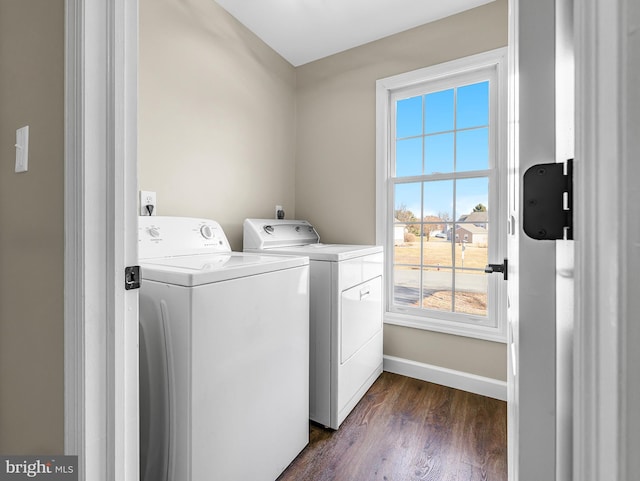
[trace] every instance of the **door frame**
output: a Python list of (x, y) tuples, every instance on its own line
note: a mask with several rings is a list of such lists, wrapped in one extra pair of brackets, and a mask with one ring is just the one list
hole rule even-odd
[(124, 289), (124, 267), (137, 262), (137, 226), (136, 203), (137, 179), (137, 53), (138, 7), (136, 0), (65, 0), (65, 269), (64, 282), (65, 454), (78, 455), (79, 480), (132, 481), (139, 479), (138, 380), (137, 352), (138, 332), (138, 291)]
[(640, 304), (637, 288), (640, 282), (640, 192), (638, 188), (640, 148), (640, 96), (637, 85), (640, 74), (640, 38), (638, 31), (640, 8), (631, 0), (583, 0), (575, 3), (576, 87), (576, 159), (575, 163), (576, 293), (574, 348), (574, 446), (573, 475), (575, 480), (594, 481), (613, 479), (623, 481), (635, 479), (640, 469), (640, 414), (637, 409), (640, 398), (640, 382), (636, 368), (640, 363), (640, 326), (636, 319)]

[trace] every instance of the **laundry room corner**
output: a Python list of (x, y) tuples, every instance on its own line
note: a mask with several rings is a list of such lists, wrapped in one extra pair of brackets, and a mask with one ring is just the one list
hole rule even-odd
[[(296, 173), (296, 217), (312, 220), (323, 236), (322, 241), (367, 244), (376, 243), (376, 80), (507, 46), (508, 29), (507, 0), (498, 0), (482, 6), (297, 67), (297, 105), (298, 137)], [(506, 345), (502, 343), (388, 324), (384, 328), (384, 355), (468, 374), (479, 375), (502, 383), (506, 381)]]

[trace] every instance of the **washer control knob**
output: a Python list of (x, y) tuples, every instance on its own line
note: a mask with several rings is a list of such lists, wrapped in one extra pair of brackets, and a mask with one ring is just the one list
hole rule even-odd
[(158, 238), (160, 235), (158, 228), (154, 227), (149, 227), (148, 230), (149, 235), (154, 238)]
[(264, 226), (264, 229), (267, 234), (273, 234), (274, 230), (274, 227), (271, 225), (268, 225)]
[(212, 238), (213, 236), (213, 232), (210, 226), (205, 224), (206, 225), (201, 226), (200, 228), (200, 232), (203, 237), (208, 240)]

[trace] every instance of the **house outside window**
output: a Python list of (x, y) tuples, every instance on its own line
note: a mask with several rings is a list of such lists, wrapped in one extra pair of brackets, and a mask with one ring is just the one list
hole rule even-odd
[(385, 322), (504, 342), (506, 329), (506, 285), (501, 276), (490, 276), (483, 271), (486, 264), (501, 262), (506, 255), (507, 184), (506, 159), (506, 48), (380, 80), (377, 84), (377, 190), (376, 225), (378, 243), (385, 245)]

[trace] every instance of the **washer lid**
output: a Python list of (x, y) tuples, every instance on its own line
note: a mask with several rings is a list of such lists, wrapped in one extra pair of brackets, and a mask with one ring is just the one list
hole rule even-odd
[(310, 260), (306, 257), (299, 257), (232, 252), (225, 254), (206, 254), (145, 259), (141, 261), (142, 280), (150, 280), (188, 287), (213, 283), (307, 265)]
[(383, 252), (383, 246), (367, 245), (329, 244), (316, 243), (314, 244), (284, 247), (277, 247), (260, 250), (246, 249), (250, 252), (262, 252), (266, 254), (279, 254), (301, 256), (308, 256), (311, 260), (328, 261), (336, 262)]

